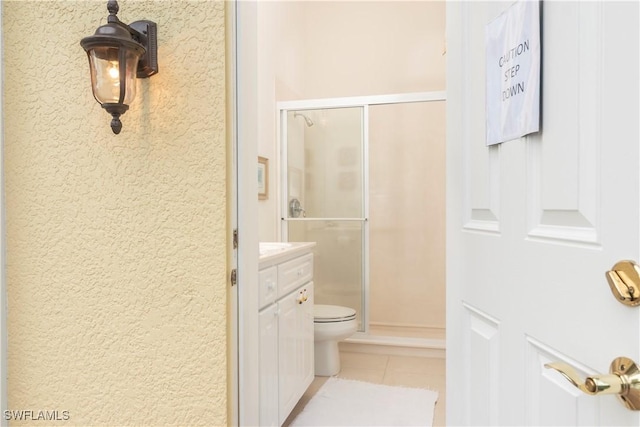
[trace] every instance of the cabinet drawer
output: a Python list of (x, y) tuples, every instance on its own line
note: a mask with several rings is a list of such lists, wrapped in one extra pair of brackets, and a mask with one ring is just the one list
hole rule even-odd
[(281, 297), (292, 291), (299, 286), (311, 280), (313, 276), (313, 254), (308, 254), (278, 265), (278, 296)]
[(260, 309), (275, 301), (277, 293), (278, 270), (275, 266), (259, 271), (259, 309)]

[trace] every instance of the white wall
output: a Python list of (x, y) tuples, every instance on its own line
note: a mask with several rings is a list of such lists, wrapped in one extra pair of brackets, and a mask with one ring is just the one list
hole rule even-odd
[(277, 210), (279, 182), (277, 178), (280, 166), (277, 161), (276, 127), (277, 123), (276, 101), (300, 99), (303, 87), (304, 29), (304, 3), (294, 2), (263, 1), (258, 3), (258, 98), (259, 106), (258, 129), (258, 154), (269, 159), (269, 199), (259, 201), (259, 241), (279, 241)]
[(433, 1), (325, 2), (305, 2), (305, 43), (304, 98), (323, 98), (443, 90), (445, 86), (445, 38), (445, 3)]

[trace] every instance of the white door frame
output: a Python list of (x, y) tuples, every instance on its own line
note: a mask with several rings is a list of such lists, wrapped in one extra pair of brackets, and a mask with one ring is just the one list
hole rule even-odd
[(227, 8), (234, 25), (227, 32), (227, 37), (232, 39), (232, 59), (229, 86), (233, 86), (233, 93), (228, 102), (232, 109), (230, 131), (232, 135), (232, 151), (237, 163), (232, 163), (236, 174), (232, 179), (231, 187), (236, 187), (235, 199), (232, 203), (230, 227), (235, 219), (238, 231), (237, 266), (237, 284), (231, 293), (231, 299), (237, 294), (237, 300), (231, 301), (229, 310), (231, 339), (230, 358), (230, 395), (231, 404), (230, 425), (259, 425), (258, 397), (259, 391), (258, 373), (259, 363), (258, 353), (259, 337), (258, 299), (256, 295), (258, 287), (258, 219), (256, 214), (258, 210), (257, 165), (258, 112), (257, 105), (257, 1), (236, 1)]
[[(238, 226), (238, 197), (237, 193), (238, 167), (237, 121), (236, 78), (236, 2), (227, 2), (225, 6), (225, 16), (226, 38), (225, 43), (226, 51), (225, 60), (227, 65), (225, 70), (226, 82), (226, 122), (227, 168), (228, 209), (227, 242), (233, 242), (233, 232)], [(239, 338), (238, 327), (238, 287), (228, 281), (229, 291), (227, 299), (228, 308), (227, 317), (229, 323), (228, 334), (228, 356), (227, 373), (228, 381), (227, 424), (234, 426), (239, 425), (239, 375), (238, 342)], [(238, 260), (237, 251), (233, 244), (227, 243), (227, 268), (229, 272), (238, 269)], [(231, 272), (228, 277), (231, 279)]]

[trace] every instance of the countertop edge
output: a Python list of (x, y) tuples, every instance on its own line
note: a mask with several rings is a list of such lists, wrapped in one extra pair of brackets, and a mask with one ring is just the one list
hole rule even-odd
[(294, 258), (310, 251), (316, 244), (316, 242), (287, 242), (294, 245), (290, 248), (274, 251), (261, 256), (259, 256), (259, 271), (264, 269), (280, 263), (289, 259)]

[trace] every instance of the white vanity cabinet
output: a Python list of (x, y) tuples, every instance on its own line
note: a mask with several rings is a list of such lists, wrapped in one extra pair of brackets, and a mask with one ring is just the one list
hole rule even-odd
[(259, 418), (261, 426), (281, 426), (314, 378), (314, 368), (313, 281), (313, 255), (310, 251), (313, 243), (296, 244), (292, 249), (280, 251), (274, 255), (260, 258), (259, 287), (259, 328), (260, 344), (259, 348), (260, 372)]
[(313, 327), (313, 284), (310, 282), (301, 288), (279, 300), (278, 307), (279, 312), (278, 327), (278, 346), (279, 386), (278, 390), (279, 400), (279, 423), (282, 424), (300, 399), (312, 381), (314, 376)]

